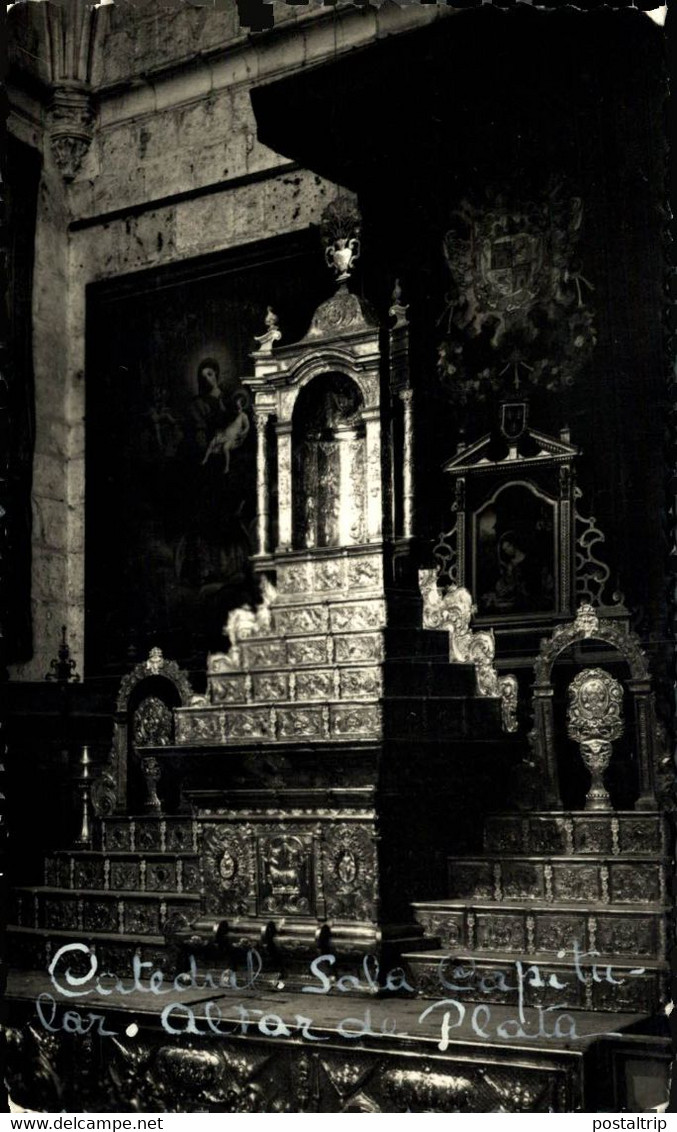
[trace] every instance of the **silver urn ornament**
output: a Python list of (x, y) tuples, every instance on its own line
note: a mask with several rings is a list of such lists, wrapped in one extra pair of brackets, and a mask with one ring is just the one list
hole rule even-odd
[(603, 777), (611, 759), (613, 741), (622, 735), (624, 728), (622, 709), (623, 691), (621, 685), (604, 669), (592, 668), (581, 671), (569, 685), (569, 703), (567, 713), (567, 730), (569, 737), (579, 744), (581, 756), (591, 775), (591, 784), (586, 798), (585, 810), (606, 811), (613, 809)]
[(336, 273), (338, 285), (345, 283), (350, 277), (353, 266), (360, 256), (361, 247), (360, 242), (361, 218), (354, 199), (341, 194), (324, 209), (321, 219), (321, 228), (325, 251), (326, 262)]
[(325, 252), (327, 264), (336, 271), (338, 284), (348, 280), (353, 266), (360, 254), (360, 240), (356, 237), (347, 238), (339, 237), (334, 244), (327, 246)]

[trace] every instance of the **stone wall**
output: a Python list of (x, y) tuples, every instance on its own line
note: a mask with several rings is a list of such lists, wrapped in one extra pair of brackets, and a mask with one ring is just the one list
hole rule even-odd
[[(37, 438), (35, 464), (32, 586), (35, 648), (33, 659), (12, 672), (16, 679), (42, 679), (57, 648), (61, 624), (65, 624), (79, 671), (83, 671), (84, 601), (84, 451), (86, 286), (92, 282), (302, 229), (315, 222), (338, 188), (259, 144), (249, 94), (251, 85), (442, 16), (438, 11), (411, 5), (358, 9), (344, 1), (330, 9), (315, 1), (302, 7), (275, 1), (275, 29), (251, 36), (237, 25), (235, 2), (222, 9), (157, 5), (154, 0), (119, 0), (100, 17), (108, 21), (90, 70), (98, 98), (97, 126), (91, 147), (73, 183), (65, 185), (46, 147), (37, 226), (34, 299)], [(30, 131), (39, 145), (42, 107), (26, 77), (49, 78), (44, 37), (43, 3), (15, 5), (9, 16), (15, 22), (10, 129), (23, 136)]]

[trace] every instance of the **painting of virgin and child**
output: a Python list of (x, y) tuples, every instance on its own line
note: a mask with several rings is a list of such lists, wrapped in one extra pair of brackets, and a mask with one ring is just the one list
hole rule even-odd
[(321, 256), (286, 239), (241, 252), (225, 253), (212, 263), (167, 268), (94, 286), (88, 305), (86, 504), (87, 543), (86, 580), (86, 673), (122, 672), (155, 645), (186, 667), (204, 670), (207, 652), (223, 649), (223, 630), (229, 611), (258, 597), (250, 559), (256, 548), (256, 442), (248, 377), (253, 371), (251, 354), (271, 303), (289, 342), (305, 334), (314, 307), (329, 285)]
[(553, 504), (525, 484), (512, 484), (505, 487), (481, 507), (473, 516), (475, 531), (475, 589), (479, 615), (505, 616), (553, 612), (556, 607), (555, 574), (556, 549)]

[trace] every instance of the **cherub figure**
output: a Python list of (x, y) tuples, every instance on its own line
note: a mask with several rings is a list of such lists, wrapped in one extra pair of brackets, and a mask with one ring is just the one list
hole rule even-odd
[(221, 452), (224, 458), (224, 475), (230, 471), (230, 452), (241, 446), (250, 431), (250, 422), (246, 411), (247, 401), (246, 393), (240, 392), (234, 396), (234, 402), (238, 411), (236, 417), (225, 427), (217, 430), (206, 450), (202, 463), (206, 464), (213, 454)]

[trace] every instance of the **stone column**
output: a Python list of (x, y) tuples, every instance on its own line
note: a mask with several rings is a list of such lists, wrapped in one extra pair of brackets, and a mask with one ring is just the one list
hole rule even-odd
[(544, 765), (540, 768), (545, 774), (543, 805), (549, 809), (562, 809), (562, 805), (559, 788), (557, 764), (554, 739), (553, 698), (553, 687), (549, 684), (544, 686), (535, 686), (534, 691), (534, 725)]
[(647, 679), (632, 679), (627, 683), (633, 698), (637, 751), (639, 770), (639, 796), (635, 804), (636, 810), (650, 810), (658, 808), (655, 793), (653, 759), (654, 755), (655, 709), (650, 683)]
[(413, 401), (413, 390), (405, 389), (400, 394), (404, 409), (403, 432), (403, 460), (402, 479), (403, 501), (403, 537), (412, 538), (414, 534), (415, 513), (414, 494), (414, 438), (412, 405)]
[(279, 524), (278, 551), (291, 549), (292, 541), (292, 422), (283, 422), (276, 425), (277, 439), (278, 467), (278, 492)]
[(257, 434), (257, 520), (258, 542), (258, 555), (264, 555), (268, 553), (268, 519), (269, 515), (268, 498), (267, 431), (269, 415), (266, 411), (256, 410), (255, 419)]
[(339, 463), (339, 545), (344, 546), (352, 544), (356, 542), (355, 532), (359, 525), (359, 517), (357, 504), (359, 503), (359, 485), (355, 484), (353, 474), (353, 445), (356, 434), (355, 428), (337, 430), (336, 436), (338, 441)]
[(366, 512), (367, 542), (381, 541), (382, 533), (382, 478), (381, 455), (381, 433), (380, 412), (379, 407), (363, 411), (363, 417), (366, 427)]

